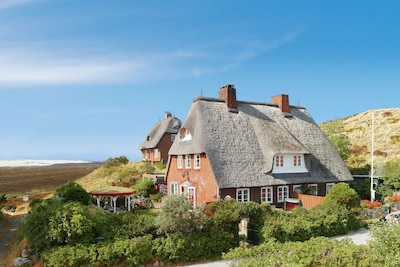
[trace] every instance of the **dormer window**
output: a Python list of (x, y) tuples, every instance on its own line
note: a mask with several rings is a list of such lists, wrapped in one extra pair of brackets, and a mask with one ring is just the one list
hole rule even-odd
[(301, 159), (301, 155), (294, 155), (294, 167), (297, 167), (301, 166), (302, 162)]
[(183, 128), (181, 130), (181, 135), (182, 141), (188, 141), (192, 140), (192, 135), (190, 133), (189, 129)]
[(274, 158), (273, 168), (272, 172), (275, 173), (303, 173), (308, 172), (308, 171), (305, 165), (304, 155), (302, 154), (277, 154)]
[(283, 155), (276, 155), (275, 158), (275, 166), (278, 167), (283, 167), (284, 165), (284, 159)]

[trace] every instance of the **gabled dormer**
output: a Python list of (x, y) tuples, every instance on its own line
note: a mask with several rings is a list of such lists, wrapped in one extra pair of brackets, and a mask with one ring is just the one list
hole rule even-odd
[(273, 173), (303, 173), (308, 172), (305, 162), (305, 155), (303, 154), (291, 154), (287, 153), (289, 154), (276, 154), (274, 157), (272, 172)]

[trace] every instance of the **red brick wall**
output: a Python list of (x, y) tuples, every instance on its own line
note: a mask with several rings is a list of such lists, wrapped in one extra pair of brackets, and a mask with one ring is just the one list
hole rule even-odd
[[(205, 153), (200, 154), (200, 169), (194, 169), (194, 154), (191, 155), (191, 169), (185, 169), (185, 155), (183, 155), (183, 168), (178, 170), (177, 165), (177, 156), (171, 156), (170, 162), (168, 167), (167, 174), (168, 194), (170, 194), (170, 182), (178, 182), (179, 190), (181, 184), (187, 181), (191, 182), (196, 189), (196, 205), (203, 205), (201, 204), (212, 202), (218, 199), (218, 188), (211, 167)], [(183, 177), (183, 171), (185, 175)]]

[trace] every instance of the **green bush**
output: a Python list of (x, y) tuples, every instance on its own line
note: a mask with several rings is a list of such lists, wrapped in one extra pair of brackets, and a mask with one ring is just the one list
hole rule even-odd
[(162, 207), (162, 212), (160, 212), (156, 218), (155, 223), (157, 230), (157, 234), (164, 235), (176, 233), (190, 233), (202, 229), (205, 224), (206, 218), (202, 212), (202, 208), (198, 207), (194, 208), (192, 203), (186, 196), (182, 195), (171, 195), (166, 198), (164, 203)]
[(347, 208), (349, 211), (356, 212), (360, 210), (360, 198), (356, 191), (350, 187), (347, 183), (342, 182), (334, 185), (326, 196), (324, 200), (324, 205), (331, 205), (332, 202), (335, 202)]
[(69, 202), (58, 208), (54, 215), (50, 218), (49, 223), (48, 239), (56, 244), (60, 245), (71, 244), (69, 245), (82, 244), (88, 244), (94, 242), (94, 225), (93, 221), (89, 217), (88, 208), (76, 202)]
[(152, 240), (151, 236), (146, 236), (127, 240), (117, 240), (112, 243), (101, 243), (89, 245), (84, 245), (78, 244), (74, 246), (69, 245), (52, 248), (44, 252), (41, 258), (45, 266), (50, 266), (61, 267), (68, 266), (72, 267), (79, 266), (103, 266), (122, 265), (135, 266), (149, 262), (152, 257)]
[(57, 187), (55, 190), (54, 194), (54, 198), (58, 199), (65, 203), (67, 202), (74, 201), (79, 202), (84, 205), (88, 205), (90, 198), (90, 194), (79, 184), (75, 182), (71, 181)]
[(166, 237), (162, 237), (155, 240), (154, 245), (155, 257), (165, 262), (173, 263), (184, 262), (191, 262), (203, 259), (209, 259), (218, 256), (232, 248), (234, 243), (232, 240), (233, 238), (231, 233), (221, 231), (213, 232), (209, 231), (209, 232), (182, 234), (180, 233), (168, 235)]
[(320, 205), (310, 210), (306, 210), (301, 207), (295, 207), (290, 213), (282, 210), (277, 210), (267, 216), (261, 231), (262, 236), (265, 240), (274, 239), (280, 242), (299, 241), (306, 241), (312, 237), (323, 236), (333, 236), (347, 233), (348, 231), (358, 229), (361, 227), (360, 222), (356, 217), (352, 216), (350, 212), (345, 207), (334, 202), (329, 205)]
[(22, 225), (22, 230), (23, 234), (27, 239), (33, 252), (40, 254), (44, 250), (55, 244), (49, 241), (48, 235), (50, 228), (50, 221), (53, 217), (57, 211), (60, 206), (60, 202), (56, 200), (52, 199), (48, 199), (37, 203), (27, 215)]
[(382, 263), (378, 266), (399, 266), (400, 252), (399, 248), (400, 246), (400, 224), (396, 223), (383, 223), (385, 224), (373, 226), (370, 233), (371, 237), (369, 244), (371, 256), (375, 261), (379, 261)]
[(122, 155), (123, 156), (113, 158), (111, 157), (107, 159), (104, 163), (104, 167), (108, 168), (109, 167), (114, 167), (127, 164), (128, 162), (129, 164), (129, 160), (126, 156)]
[(249, 247), (246, 243), (224, 255), (223, 258), (233, 260), (231, 267), (248, 267), (271, 266), (300, 266), (298, 267), (318, 266), (382, 266), (378, 262), (371, 260), (367, 246), (361, 245), (356, 245), (348, 239), (338, 240), (330, 240), (324, 237), (316, 237), (304, 242), (293, 242), (281, 243), (271, 240), (269, 240), (261, 245), (256, 247)]
[(142, 178), (135, 184), (136, 193), (135, 195), (139, 197), (148, 197), (150, 192), (150, 194), (157, 193), (157, 190), (151, 178)]
[(119, 212), (114, 214), (113, 218), (114, 222), (114, 236), (117, 238), (123, 238), (128, 239), (141, 236), (150, 235), (154, 236), (156, 232), (155, 219), (154, 215), (139, 215), (126, 212)]

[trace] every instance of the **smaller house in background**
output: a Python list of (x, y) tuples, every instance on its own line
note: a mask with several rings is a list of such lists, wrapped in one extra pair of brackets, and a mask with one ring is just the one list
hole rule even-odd
[(140, 149), (142, 153), (142, 160), (147, 160), (151, 162), (151, 163), (158, 162), (166, 163), (168, 159), (168, 153), (171, 146), (180, 128), (182, 123), (179, 119), (174, 116), (169, 112), (166, 112), (165, 119), (158, 122), (147, 135), (142, 142), (140, 146)]

